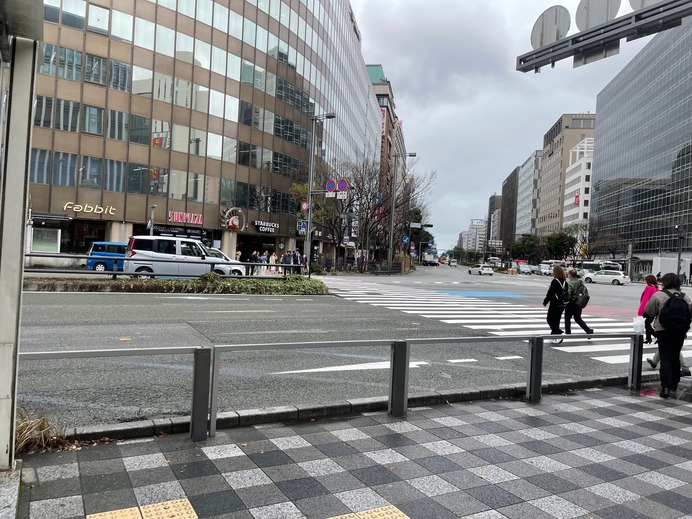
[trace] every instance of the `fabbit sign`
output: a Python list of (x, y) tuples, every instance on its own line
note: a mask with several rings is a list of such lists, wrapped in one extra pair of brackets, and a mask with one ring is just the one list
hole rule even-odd
[(97, 214), (114, 215), (116, 210), (113, 206), (107, 205), (105, 207), (97, 204), (96, 205), (86, 204), (76, 204), (72, 202), (68, 202), (63, 205), (63, 210), (71, 210), (77, 213), (93, 214)]

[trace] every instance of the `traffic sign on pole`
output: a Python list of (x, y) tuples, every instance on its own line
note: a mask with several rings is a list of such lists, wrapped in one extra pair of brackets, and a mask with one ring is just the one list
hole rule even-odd
[(403, 236), (402, 241), (405, 245), (406, 244), (409, 242), (409, 237), (407, 236)]
[(342, 179), (338, 181), (337, 187), (338, 191), (339, 191), (343, 192), (347, 190), (349, 185), (347, 180), (346, 179)]
[(326, 191), (331, 192), (335, 191), (336, 187), (337, 187), (336, 182), (334, 179), (329, 179), (326, 183), (325, 187)]

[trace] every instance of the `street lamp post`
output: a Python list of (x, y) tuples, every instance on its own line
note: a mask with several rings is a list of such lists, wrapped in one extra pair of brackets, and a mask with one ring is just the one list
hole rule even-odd
[(150, 208), (150, 212), (149, 231), (149, 235), (153, 237), (154, 223), (154, 214), (155, 210), (157, 207), (157, 205), (151, 205)]
[(334, 119), (337, 115), (330, 113), (315, 115), (310, 118), (311, 122), (311, 132), (312, 130), (309, 162), (308, 183), (307, 196), (308, 210), (306, 232), (304, 242), (304, 250), (303, 254), (306, 259), (306, 263), (308, 274), (310, 276), (310, 265), (312, 257), (312, 245), (311, 241), (312, 233), (312, 193), (314, 178), (315, 156), (315, 144), (316, 122), (320, 120)]
[(682, 241), (685, 235), (679, 225), (675, 225), (676, 236), (677, 240), (677, 260), (676, 273), (678, 276), (680, 275), (681, 263)]
[(388, 270), (390, 274), (393, 260), (393, 242), (395, 211), (395, 206), (397, 191), (396, 192), (397, 184), (397, 163), (399, 157), (416, 157), (416, 153), (407, 153), (403, 155), (394, 154), (394, 168), (391, 189), (391, 205), (390, 220), (388, 252)]

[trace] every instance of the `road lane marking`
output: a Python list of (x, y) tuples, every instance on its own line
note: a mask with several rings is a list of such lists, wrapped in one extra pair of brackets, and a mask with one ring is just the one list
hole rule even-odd
[[(373, 370), (379, 370), (390, 369), (391, 365), (391, 361), (384, 361), (380, 362), (337, 366), (332, 366), (312, 369), (277, 372), (271, 373), (272, 375), (287, 374), (310, 373), (329, 372), (350, 371)], [(429, 363), (421, 361), (409, 362), (409, 368), (417, 368), (423, 365), (429, 365)]]

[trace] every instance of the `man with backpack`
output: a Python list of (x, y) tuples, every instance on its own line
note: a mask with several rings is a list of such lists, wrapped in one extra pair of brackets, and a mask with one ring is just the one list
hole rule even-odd
[(658, 339), (658, 347), (661, 361), (660, 366), (661, 389), (660, 396), (664, 398), (669, 398), (672, 392), (677, 391), (677, 387), (680, 380), (681, 368), (679, 358), (683, 343), (692, 321), (692, 300), (680, 290), (681, 284), (680, 279), (675, 273), (666, 273), (660, 279), (662, 290), (652, 295), (645, 307), (644, 314), (654, 317), (653, 327)]
[(593, 334), (594, 330), (587, 325), (581, 317), (583, 308), (588, 304), (590, 298), (587, 287), (579, 277), (576, 270), (570, 269), (567, 274), (570, 299), (568, 304), (565, 309), (565, 334), (571, 334), (571, 320), (573, 319), (582, 329), (586, 334)]

